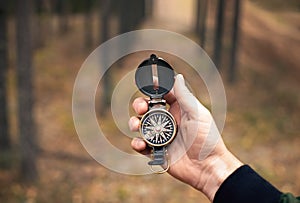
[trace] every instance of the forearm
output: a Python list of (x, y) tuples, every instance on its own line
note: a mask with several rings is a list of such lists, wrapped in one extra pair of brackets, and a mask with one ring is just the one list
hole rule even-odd
[(236, 170), (243, 165), (239, 160), (228, 151), (227, 151), (221, 155), (211, 156), (207, 157), (205, 161), (203, 162), (199, 162), (198, 167), (199, 173), (200, 175), (198, 180), (200, 180), (193, 186), (197, 189), (201, 191), (212, 201), (217, 191), (223, 182)]

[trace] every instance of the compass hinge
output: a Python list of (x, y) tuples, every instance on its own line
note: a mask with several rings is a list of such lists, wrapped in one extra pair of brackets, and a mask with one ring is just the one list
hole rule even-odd
[(165, 109), (166, 105), (166, 100), (162, 99), (156, 100), (153, 99), (148, 102), (149, 110), (153, 108), (153, 107), (157, 108), (161, 108)]

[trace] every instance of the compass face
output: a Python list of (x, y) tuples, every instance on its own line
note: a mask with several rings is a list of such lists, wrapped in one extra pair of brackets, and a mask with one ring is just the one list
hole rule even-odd
[(153, 109), (146, 113), (143, 117), (141, 121), (141, 125), (140, 130), (142, 135), (146, 142), (152, 146), (162, 146), (166, 145), (172, 141), (175, 136), (176, 132), (176, 126), (175, 121), (172, 115), (167, 111), (163, 109)]

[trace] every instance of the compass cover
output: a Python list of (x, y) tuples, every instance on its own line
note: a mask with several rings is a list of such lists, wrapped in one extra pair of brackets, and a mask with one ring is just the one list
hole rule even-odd
[(161, 98), (171, 90), (174, 84), (174, 76), (175, 74), (173, 68), (165, 61), (161, 58), (158, 58), (156, 55), (152, 54), (149, 59), (144, 60), (138, 67), (135, 74), (135, 80), (136, 84), (140, 91), (151, 98), (155, 99), (157, 98)]

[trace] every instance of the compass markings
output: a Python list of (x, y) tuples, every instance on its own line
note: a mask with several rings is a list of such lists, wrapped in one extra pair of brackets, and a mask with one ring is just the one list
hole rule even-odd
[(142, 131), (146, 139), (150, 142), (154, 144), (161, 144), (167, 142), (172, 137), (174, 130), (173, 122), (172, 121), (168, 115), (156, 114), (150, 114), (144, 121), (142, 125)]

